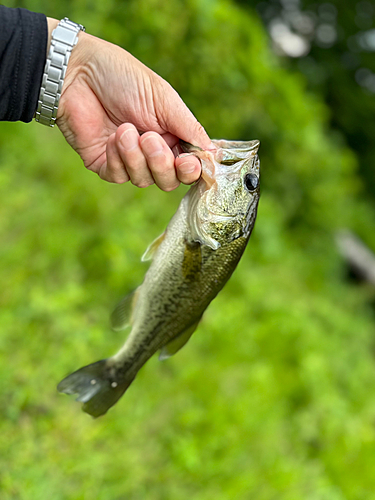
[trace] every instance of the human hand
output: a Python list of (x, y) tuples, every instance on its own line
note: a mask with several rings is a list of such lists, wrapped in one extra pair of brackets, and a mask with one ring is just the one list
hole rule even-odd
[[(57, 114), (57, 124), (68, 142), (79, 154), (87, 168), (99, 174), (102, 179), (117, 183), (131, 182), (138, 187), (147, 187), (155, 182), (162, 190), (169, 191), (175, 189), (181, 183), (190, 184), (200, 177), (201, 167), (199, 160), (193, 155), (178, 156), (181, 151), (178, 145), (179, 138), (205, 149), (212, 148), (211, 140), (176, 92), (168, 83), (126, 51), (117, 46), (81, 31), (77, 45), (73, 50), (70, 58)], [(48, 19), (50, 34), (59, 21)]]

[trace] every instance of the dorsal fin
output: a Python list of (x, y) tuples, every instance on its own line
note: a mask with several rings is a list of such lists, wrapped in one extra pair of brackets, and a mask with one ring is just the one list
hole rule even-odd
[(152, 260), (153, 257), (156, 251), (164, 239), (166, 234), (165, 230), (164, 232), (155, 239), (147, 248), (141, 259), (142, 262)]
[(132, 317), (140, 287), (139, 287), (132, 292), (124, 297), (117, 305), (111, 315), (111, 325), (113, 330), (119, 331), (124, 329), (132, 323)]
[(163, 346), (160, 352), (159, 359), (160, 361), (167, 359), (173, 355), (181, 349), (188, 341), (196, 329), (201, 318), (192, 325), (186, 330), (173, 339)]

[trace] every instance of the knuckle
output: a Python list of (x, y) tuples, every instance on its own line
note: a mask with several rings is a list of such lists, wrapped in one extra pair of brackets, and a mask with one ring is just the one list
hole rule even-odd
[(142, 143), (147, 139), (151, 137), (158, 139), (160, 138), (160, 136), (157, 132), (153, 131), (146, 131), (148, 132), (144, 132), (141, 136), (141, 140), (140, 138), (141, 143)]
[(112, 177), (113, 181), (111, 181), (117, 184), (121, 184), (125, 183), (129, 181), (129, 177), (125, 176), (116, 175)]
[(146, 161), (143, 155), (140, 151), (133, 151), (127, 153), (123, 155), (123, 160), (126, 170), (129, 170), (133, 172), (138, 171), (147, 167)]
[(112, 175), (108, 175), (108, 171), (107, 173), (106, 171), (101, 169), (97, 172), (100, 178), (105, 181), (108, 182), (112, 183), (116, 183)]
[(152, 181), (134, 181), (136, 182), (132, 182), (135, 186), (142, 189), (146, 188), (150, 186), (155, 183)]
[(141, 161), (137, 162), (133, 161), (131, 162), (125, 162), (124, 161), (126, 170), (133, 175), (138, 175), (146, 169), (147, 167), (145, 163), (146, 162)]
[(152, 160), (149, 159), (148, 163), (150, 170), (159, 175), (163, 175), (168, 174), (171, 172), (175, 173), (174, 172), (174, 165), (170, 164), (172, 163), (167, 160), (165, 153), (161, 153), (160, 155), (151, 159)]
[(103, 166), (98, 169), (99, 170), (94, 170), (88, 167), (90, 171), (91, 170), (96, 171), (97, 175), (103, 180), (108, 181), (110, 182), (108, 178), (107, 179), (106, 171), (103, 167)]
[(166, 192), (170, 192), (174, 190), (179, 187), (180, 183), (176, 183), (171, 185), (165, 186), (159, 186), (160, 188), (161, 189)]
[(115, 135), (115, 142), (120, 140), (120, 139), (124, 132), (128, 131), (129, 130), (133, 130), (137, 132), (137, 130), (135, 126), (133, 124), (129, 123), (124, 123), (117, 128)]
[(200, 123), (199, 121), (196, 121), (194, 126), (196, 131), (199, 135), (206, 134), (206, 132), (204, 128)]
[(195, 120), (193, 126), (193, 130), (198, 137), (203, 135), (207, 135), (207, 134), (204, 128), (199, 121), (195, 118)]
[(122, 146), (119, 150), (120, 152), (120, 156), (127, 161), (132, 161), (130, 162), (136, 161), (143, 157), (143, 153), (138, 146), (132, 149), (126, 149)]
[(108, 163), (107, 165), (106, 174), (106, 178), (111, 182), (119, 184), (126, 182), (130, 179), (122, 165), (113, 163), (112, 164)]

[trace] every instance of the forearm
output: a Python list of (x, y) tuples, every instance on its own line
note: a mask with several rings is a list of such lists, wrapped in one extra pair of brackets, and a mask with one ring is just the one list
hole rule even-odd
[[(86, 167), (99, 174), (102, 179), (118, 183), (130, 181), (136, 186), (145, 187), (155, 182), (161, 189), (169, 191), (177, 187), (180, 182), (191, 183), (197, 180), (201, 171), (200, 161), (193, 156), (175, 158), (179, 153), (179, 138), (204, 149), (211, 148), (211, 141), (201, 125), (183, 102), (175, 90), (164, 80), (123, 49), (82, 31), (82, 26), (65, 20), (56, 33), (56, 37), (62, 35), (65, 21), (74, 30), (74, 38), (69, 46), (70, 58), (65, 72), (61, 70), (61, 55), (54, 55), (66, 52), (56, 44), (39, 110), (37, 108), (47, 54), (50, 49), (53, 32), (60, 21), (21, 9), (9, 9), (0, 6), (0, 21), (3, 32), (0, 38), (0, 120), (30, 122), (35, 114), (38, 122), (53, 126), (55, 121), (68, 142), (80, 155)], [(58, 84), (56, 70), (60, 69)]]
[(36, 109), (46, 56), (48, 34), (46, 17), (42, 14), (35, 13), (22, 9), (11, 9), (0, 5), (0, 19), (2, 34), (0, 41), (0, 120), (31, 122)]

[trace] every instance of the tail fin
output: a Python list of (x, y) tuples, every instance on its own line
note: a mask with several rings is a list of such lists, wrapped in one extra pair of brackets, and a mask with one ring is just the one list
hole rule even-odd
[(86, 366), (76, 371), (65, 378), (57, 386), (58, 391), (68, 394), (79, 394), (76, 400), (84, 403), (82, 409), (95, 418), (105, 414), (119, 399), (130, 385), (134, 378), (128, 379), (118, 372), (115, 367), (105, 359)]

